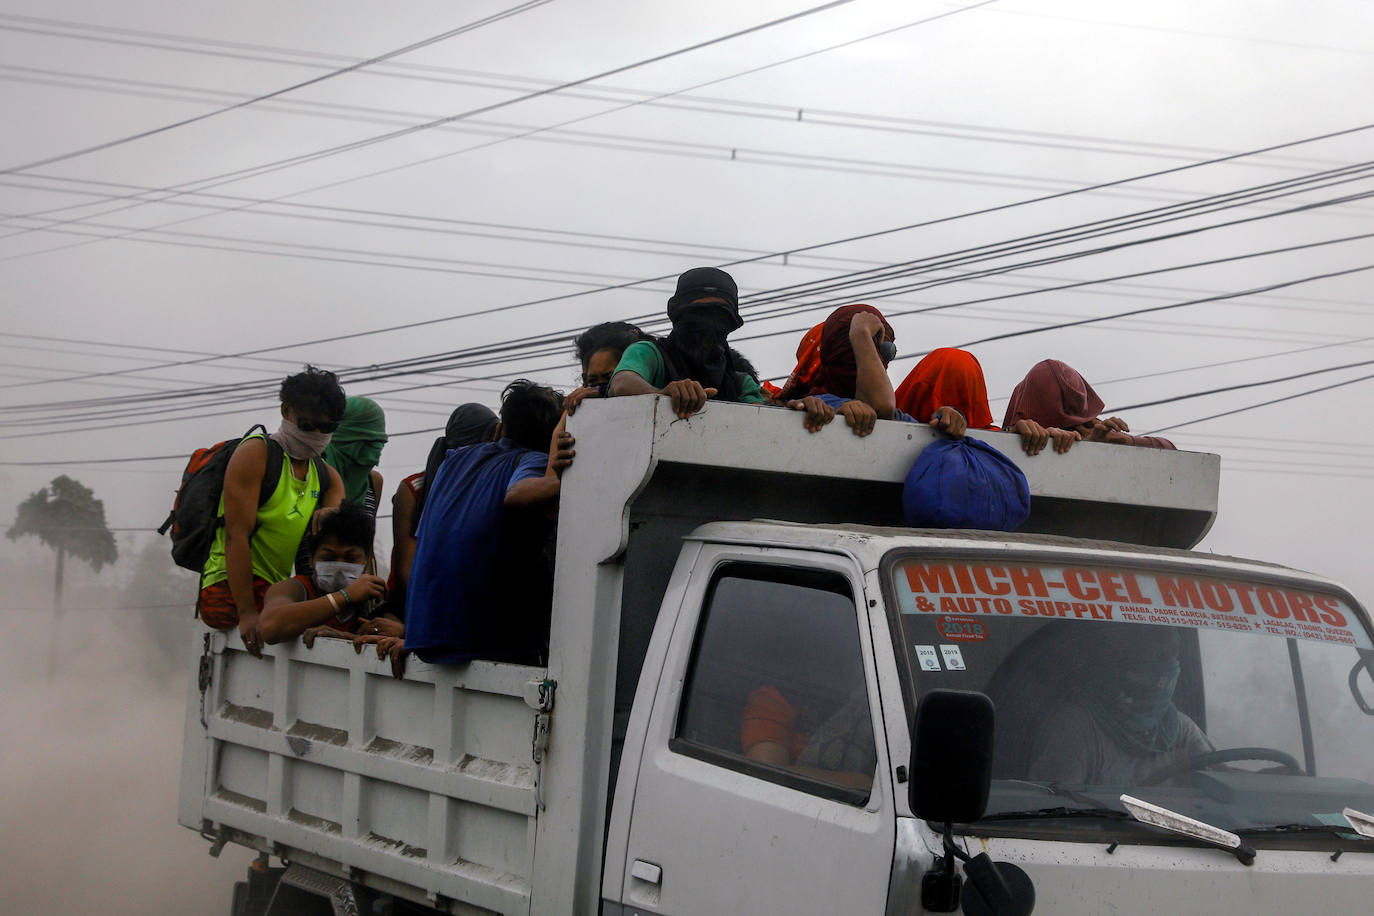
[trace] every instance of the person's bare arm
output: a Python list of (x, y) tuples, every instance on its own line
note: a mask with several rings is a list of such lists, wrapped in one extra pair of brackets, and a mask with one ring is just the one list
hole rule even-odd
[(403, 482), (399, 486), (392, 499), (393, 556), (392, 561), (399, 585), (402, 590), (407, 587), (416, 548), (416, 540), (412, 532), (416, 498), (410, 487)]
[(344, 497), (344, 484), (338, 471), (331, 466), (327, 465), (330, 477), (329, 487), (320, 500), (319, 508), (326, 509), (333, 509), (341, 505)]
[(607, 394), (612, 397), (660, 393), (655, 387), (636, 372), (627, 369), (616, 372), (613, 376)]
[(385, 582), (379, 576), (364, 574), (342, 590), (305, 601), (305, 588), (293, 578), (275, 584), (268, 590), (260, 622), (261, 633), (267, 643), (273, 644), (294, 639), (308, 629), (324, 624), (333, 618), (344, 605), (344, 593), (351, 604), (360, 604), (370, 600), (383, 598), (385, 594)]
[(225, 533), (225, 557), (228, 586), (238, 612), (240, 634), (248, 651), (255, 656), (261, 656), (261, 637), (259, 631), (259, 612), (254, 598), (251, 547), (251, 539), (256, 523), (260, 491), (267, 464), (267, 445), (264, 439), (252, 438), (240, 444), (230, 459), (226, 469), (223, 493)]
[(853, 318), (850, 327), (850, 342), (856, 359), (857, 371), (855, 398), (871, 406), (880, 419), (889, 420), (894, 418), (896, 409), (895, 394), (891, 380), (878, 352), (873, 336), (885, 331), (882, 321), (870, 312), (861, 312)]
[(573, 461), (575, 454), (575, 439), (566, 429), (567, 418), (566, 413), (559, 423), (552, 437), (546, 473), (542, 477), (530, 478), (517, 482), (507, 490), (503, 503), (507, 509), (528, 507), (556, 500), (561, 492), (561, 474)]
[(369, 478), (372, 490), (375, 494), (382, 494), (384, 485), (384, 478), (380, 471), (374, 467), (369, 473)]
[(717, 389), (704, 387), (694, 380), (682, 380), (670, 382), (661, 389), (656, 388), (636, 372), (627, 369), (616, 372), (612, 379), (608, 393), (611, 397), (651, 394), (662, 394), (670, 397), (675, 415), (684, 419), (701, 410), (709, 398), (718, 393)]

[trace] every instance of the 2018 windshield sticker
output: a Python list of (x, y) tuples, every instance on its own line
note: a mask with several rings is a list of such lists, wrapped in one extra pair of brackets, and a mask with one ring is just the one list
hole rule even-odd
[(1333, 596), (1292, 588), (1168, 572), (1090, 567), (1071, 567), (906, 560), (893, 571), (900, 609), (904, 614), (940, 614), (936, 629), (951, 643), (978, 641), (986, 637), (986, 625), (978, 622), (980, 616), (1022, 616), (1179, 625), (1256, 632), (1370, 648), (1372, 644), (1349, 605)]
[(937, 621), (937, 628), (940, 635), (951, 642), (981, 642), (987, 638), (987, 628), (984, 623), (974, 618), (966, 616), (941, 616)]

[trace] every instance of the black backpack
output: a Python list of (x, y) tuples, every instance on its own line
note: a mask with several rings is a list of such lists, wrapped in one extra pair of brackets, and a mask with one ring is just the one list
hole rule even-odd
[[(277, 488), (285, 454), (280, 444), (266, 435), (265, 427), (255, 424), (242, 437), (222, 441), (206, 448), (197, 449), (191, 456), (185, 469), (170, 512), (158, 531), (161, 536), (171, 530), (171, 553), (176, 565), (200, 573), (210, 553), (217, 532), (224, 522), (219, 510), (227, 466), (238, 445), (256, 431), (263, 433), (267, 447), (267, 460), (257, 506), (265, 505)], [(330, 480), (328, 464), (321, 458), (315, 458), (316, 471), (321, 483), (321, 499), (327, 491)]]

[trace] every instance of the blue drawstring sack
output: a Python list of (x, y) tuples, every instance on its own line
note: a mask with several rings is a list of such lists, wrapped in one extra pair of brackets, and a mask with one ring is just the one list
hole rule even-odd
[(904, 483), (902, 499), (906, 524), (911, 527), (974, 529), (1010, 531), (1020, 526), (1030, 514), (1030, 496), (1026, 476), (1013, 462), (995, 448), (977, 439), (964, 437), (933, 442), (921, 452)]

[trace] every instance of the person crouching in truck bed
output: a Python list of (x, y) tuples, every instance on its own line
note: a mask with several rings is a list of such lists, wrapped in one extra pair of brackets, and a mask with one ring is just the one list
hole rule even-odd
[(371, 602), (384, 598), (386, 591), (382, 578), (363, 572), (373, 553), (374, 522), (364, 506), (346, 501), (338, 509), (322, 518), (315, 534), (306, 539), (309, 550), (311, 571), (275, 583), (266, 592), (259, 628), (265, 643), (274, 644), (291, 640), (312, 628), (317, 628), (314, 635), (349, 638), (360, 629), (360, 610)]
[(226, 467), (221, 508), (224, 523), (217, 532), (203, 570), (198, 608), (202, 621), (214, 629), (226, 630), (237, 625), (246, 649), (260, 656), (262, 641), (258, 623), (264, 596), (270, 585), (289, 577), (299, 545), (316, 510), (337, 507), (343, 498), (344, 485), (337, 471), (325, 465), (330, 479), (322, 480), (315, 460), (322, 455), (345, 411), (345, 396), (334, 373), (308, 366), (305, 371), (286, 378), (280, 388), (282, 424), (270, 437), (285, 453), (279, 482), (267, 501), (259, 506), (259, 497), (267, 467), (268, 447), (260, 434), (251, 435), (238, 446)]
[[(692, 268), (679, 276), (674, 296), (668, 300), (667, 313), (673, 327), (668, 337), (637, 342), (626, 348), (611, 380), (608, 394), (613, 397), (663, 393), (670, 398), (675, 415), (684, 419), (702, 410), (710, 400), (767, 405), (769, 401), (748, 361), (727, 345), (727, 337), (744, 324), (739, 312), (737, 285), (731, 275), (715, 267)], [(805, 427), (814, 433), (834, 419), (834, 409), (810, 396), (778, 405), (806, 412)]]
[(503, 390), (497, 441), (451, 451), (429, 484), (406, 598), (404, 647), (429, 663), (458, 664), (477, 658), (536, 665), (546, 658), (552, 594), (552, 567), (545, 556), (560, 494), (562, 471), (574, 461), (573, 438), (563, 427), (561, 394), (521, 378)]

